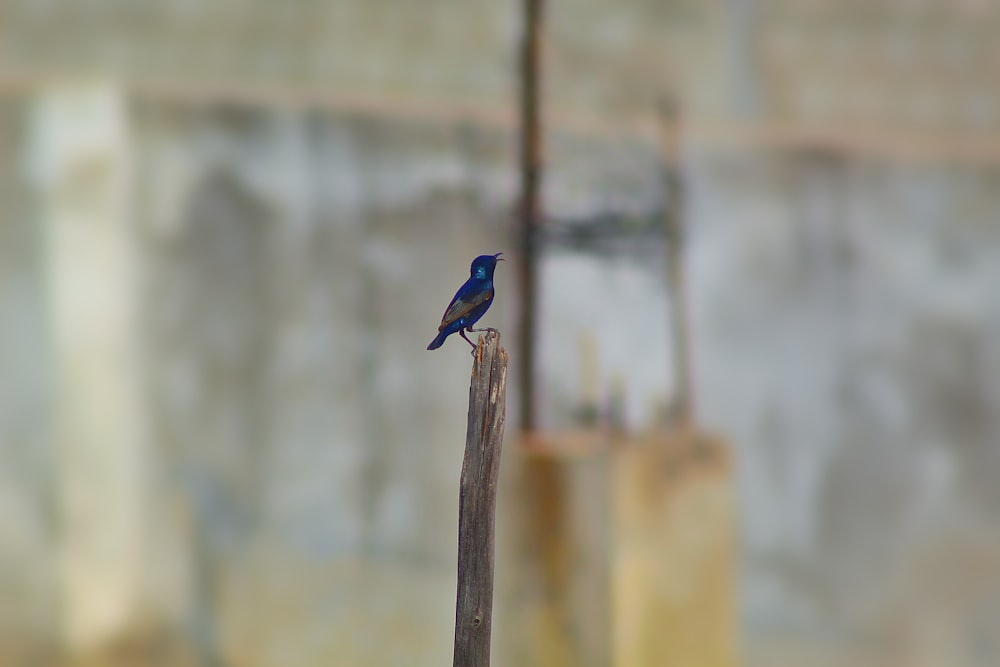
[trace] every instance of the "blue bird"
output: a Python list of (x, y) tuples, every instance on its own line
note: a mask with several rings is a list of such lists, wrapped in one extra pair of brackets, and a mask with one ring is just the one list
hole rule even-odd
[(494, 295), (493, 277), (497, 262), (504, 261), (500, 256), (503, 252), (492, 255), (482, 255), (475, 258), (471, 265), (469, 278), (458, 290), (444, 313), (438, 329), (439, 333), (426, 349), (431, 350), (439, 348), (450, 335), (457, 331), (475, 350), (475, 344), (465, 336), (465, 332), (488, 331), (471, 329), (473, 325), (486, 313), (493, 301)]

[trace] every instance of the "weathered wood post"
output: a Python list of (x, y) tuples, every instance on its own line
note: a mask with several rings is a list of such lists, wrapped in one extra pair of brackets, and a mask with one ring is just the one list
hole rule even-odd
[(486, 667), (490, 664), (495, 544), (495, 513), (497, 485), (505, 421), (506, 376), (508, 361), (507, 351), (499, 346), (500, 336), (493, 330), (480, 337), (475, 351), (471, 382), (466, 445), (460, 483), (458, 551), (458, 576), (453, 667)]

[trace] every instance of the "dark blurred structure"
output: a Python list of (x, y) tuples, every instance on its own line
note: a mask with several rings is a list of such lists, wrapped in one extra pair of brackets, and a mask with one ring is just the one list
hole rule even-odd
[[(446, 350), (411, 363), (473, 255), (507, 249), (515, 186), (515, 52), (520, 20), (515, 3), (252, 1), (7, 0), (0, 12), (0, 310), (0, 663), (11, 664), (431, 665), (446, 662), (452, 638), (456, 500), (469, 364), (465, 351)], [(572, 428), (593, 396), (623, 395), (622, 422), (633, 433), (648, 428), (674, 393), (660, 215), (671, 204), (663, 185), (658, 106), (668, 96), (683, 108), (688, 280), (699, 416), (732, 441), (738, 485), (741, 661), (750, 666), (986, 666), (1000, 663), (1000, 323), (1000, 88), (1000, 4), (990, 0), (622, 2), (548, 3), (545, 84), (548, 156), (543, 208), (554, 225), (539, 258), (538, 420), (540, 428)], [(502, 274), (490, 323), (514, 331), (513, 280)], [(595, 369), (581, 362), (581, 348), (599, 350)], [(498, 645), (498, 665), (515, 649)]]

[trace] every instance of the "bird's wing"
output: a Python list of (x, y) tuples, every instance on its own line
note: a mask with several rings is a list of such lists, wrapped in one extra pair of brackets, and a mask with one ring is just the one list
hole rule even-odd
[(450, 304), (443, 316), (439, 327), (439, 331), (448, 325), (457, 320), (468, 315), (473, 309), (491, 300), (494, 295), (493, 287), (488, 289), (468, 294), (457, 294)]

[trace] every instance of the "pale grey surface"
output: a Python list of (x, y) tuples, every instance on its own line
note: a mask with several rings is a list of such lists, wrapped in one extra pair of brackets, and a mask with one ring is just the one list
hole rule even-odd
[[(699, 395), (705, 422), (722, 427), (736, 443), (744, 540), (743, 601), (748, 636), (801, 632), (806, 636), (878, 637), (908, 653), (961, 664), (990, 664), (997, 657), (995, 609), (1000, 601), (996, 565), (1000, 547), (1000, 503), (993, 482), (1000, 459), (999, 387), (995, 379), (1000, 369), (1000, 303), (993, 294), (1000, 278), (996, 255), (1000, 240), (996, 170), (905, 166), (856, 160), (832, 165), (775, 156), (746, 163), (742, 171), (711, 157), (700, 162), (694, 200), (693, 301), (697, 314)], [(841, 197), (842, 216), (830, 215), (822, 202)]]
[[(656, 107), (665, 95), (679, 93), (693, 120), (713, 125), (745, 121), (843, 139), (856, 131), (875, 144), (891, 139), (898, 149), (947, 136), (967, 143), (993, 142), (1000, 120), (1000, 98), (996, 89), (1000, 8), (994, 1), (881, 3), (835, 0), (731, 0), (707, 3), (696, 0), (578, 0), (547, 3), (546, 90), (551, 117), (583, 127), (601, 127), (610, 132), (655, 123)], [(309, 97), (360, 109), (483, 118), (506, 123), (513, 118), (519, 20), (517, 2), (449, 1), (241, 0), (124, 2), (117, 0), (7, 0), (0, 29), (0, 83), (49, 77), (114, 76), (144, 90), (213, 98), (263, 94), (278, 102)]]
[[(280, 83), (301, 90), (322, 89), (349, 108), (378, 108), (389, 115), (186, 103), (163, 96), (130, 107), (131, 206), (142, 315), (131, 332), (144, 349), (141, 402), (149, 427), (144, 503), (130, 508), (145, 521), (147, 545), (137, 624), (214, 644), (255, 664), (441, 664), (450, 653), (457, 498), (469, 360), (460, 339), (433, 354), (423, 350), (474, 254), (514, 249), (506, 234), (515, 186), (512, 137), (499, 130), (451, 120), (401, 120), (387, 101), (400, 100), (440, 112), (465, 103), (509, 116), (515, 28), (510, 4), (457, 5), (442, 29), (443, 4), (414, 17), (396, 3), (313, 7), (288, 19), (245, 11), (250, 2), (219, 5), (254, 24), (231, 40), (176, 27), (200, 21), (191, 3), (146, 7), (132, 15), (141, 27), (60, 22), (63, 3), (18, 2), (6, 11), (0, 61), (6, 74), (62, 72), (67, 62), (102, 76), (123, 69), (206, 85)], [(690, 146), (690, 277), (697, 400), (703, 424), (730, 437), (738, 459), (742, 554), (740, 603), (749, 665), (857, 664), (992, 665), (1000, 661), (1000, 495), (1000, 298), (1000, 173), (995, 166), (827, 158), (793, 150), (729, 151)], [(553, 9), (552, 116), (604, 121), (604, 134), (560, 133), (553, 135), (546, 198), (549, 214), (562, 219), (609, 209), (641, 214), (662, 205), (655, 146), (617, 139), (606, 128), (639, 114), (678, 76), (693, 111), (815, 116), (793, 95), (804, 72), (828, 87), (843, 83), (817, 65), (839, 42), (806, 41), (788, 79), (764, 77), (759, 91), (734, 84), (742, 50), (758, 44), (731, 21), (742, 16), (751, 31), (763, 2), (723, 3), (716, 12), (640, 2), (620, 15), (595, 2), (569, 16), (569, 4)], [(47, 646), (60, 634), (61, 568), (57, 475), (59, 442), (54, 442), (51, 289), (25, 105), (7, 100), (0, 108), (0, 518), (0, 628), (18, 641)], [(559, 249), (542, 259), (541, 406), (545, 425), (568, 425), (580, 395), (579, 340), (590, 322), (600, 345), (602, 391), (625, 375), (629, 424), (641, 428), (671, 394), (661, 253), (655, 246), (635, 261)], [(512, 265), (500, 265), (498, 302), (483, 324), (500, 325), (515, 356)], [(984, 75), (975, 69), (957, 106), (934, 120), (950, 128)], [(290, 65), (243, 57), (248, 41), (289, 55)], [(949, 30), (975, 22), (988, 38), (997, 15), (954, 19)], [(317, 41), (298, 40), (295, 26), (315, 20)], [(947, 61), (948, 30), (932, 50)], [(190, 37), (189, 49), (176, 49), (178, 31)]]
[(49, 574), (57, 567), (57, 530), (55, 478), (56, 454), (51, 436), (52, 388), (50, 377), (53, 362), (48, 343), (45, 295), (43, 238), (27, 188), (23, 148), (27, 116), (25, 105), (3, 99), (0, 104), (0, 200), (4, 201), (0, 232), (0, 378), (0, 496), (0, 523), (5, 527), (0, 541), (0, 637), (5, 645), (0, 655), (15, 655), (51, 641), (56, 633), (51, 620), (56, 607), (57, 584)]
[[(506, 249), (502, 137), (299, 112), (154, 110), (139, 107), (134, 118), (137, 243), (143, 257), (140, 323), (152, 447), (151, 562), (145, 612), (184, 631), (199, 607), (220, 612), (215, 628), (227, 650), (281, 665), (284, 646), (297, 645), (304, 664), (343, 649), (372, 665), (408, 645), (415, 665), (446, 660), (450, 637), (456, 500), (468, 366), (464, 342), (453, 341), (437, 354), (423, 352), (440, 313), (474, 253)], [(899, 651), (930, 651), (989, 665), (995, 605), (998, 504), (997, 344), (998, 200), (991, 170), (921, 168), (861, 161), (830, 163), (793, 155), (727, 155), (691, 152), (691, 275), (698, 401), (703, 422), (731, 437), (738, 458), (743, 546), (743, 615), (750, 648), (775, 636), (826, 642), (875, 636)], [(639, 262), (561, 251), (543, 260), (542, 401), (546, 422), (567, 425), (579, 396), (577, 334), (589, 321), (601, 344), (601, 386), (626, 376), (629, 420), (640, 427), (669, 393), (666, 305), (656, 253)], [(7, 364), (20, 364), (25, 388), (4, 401), (5, 470), (18, 470), (4, 502), (6, 566), (23, 586), (48, 587), (46, 558), (53, 532), (40, 508), (51, 489), (44, 416), (13, 418), (45, 406), (44, 376), (26, 358), (45, 364), (43, 287), (26, 251), (5, 290), (6, 308), (37, 332), (4, 343)], [(593, 162), (582, 147), (572, 169), (553, 166), (553, 215), (574, 213), (573, 181), (601, 183), (605, 168), (655, 206), (660, 196), (655, 181), (633, 178), (592, 143)], [(510, 265), (500, 265), (498, 306), (486, 319), (513, 334)], [(398, 643), (366, 639), (344, 619), (396, 628)], [(7, 217), (5, 232), (31, 246), (28, 228)], [(839, 187), (845, 197), (841, 217), (832, 212)], [(272, 614), (294, 617), (286, 635)], [(329, 637), (323, 628), (348, 624)]]

